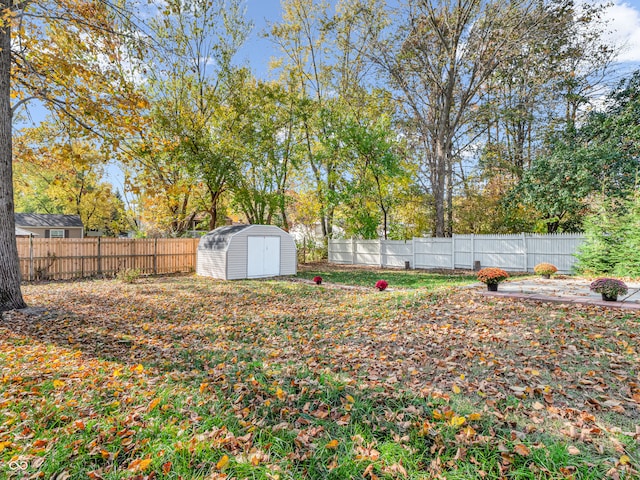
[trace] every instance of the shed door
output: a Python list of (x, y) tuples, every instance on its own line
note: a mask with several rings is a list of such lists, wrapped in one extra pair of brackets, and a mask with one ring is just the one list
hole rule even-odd
[(268, 237), (248, 236), (247, 275), (250, 278), (272, 276), (276, 276), (280, 274), (280, 237)]

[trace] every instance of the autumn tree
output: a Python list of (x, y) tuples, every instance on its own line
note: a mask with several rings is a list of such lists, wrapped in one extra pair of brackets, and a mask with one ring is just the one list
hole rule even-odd
[[(301, 140), (305, 150), (305, 162), (308, 166), (320, 213), (320, 224), (325, 241), (333, 235), (336, 208), (340, 200), (341, 177), (345, 168), (340, 142), (333, 134), (341, 129), (346, 119), (365, 104), (367, 92), (367, 77), (370, 72), (369, 64), (364, 52), (372, 37), (372, 33), (385, 24), (381, 2), (374, 0), (343, 0), (336, 3), (335, 10), (331, 12), (329, 4), (306, 0), (286, 0), (282, 5), (283, 10), (282, 21), (272, 26), (269, 36), (279, 48), (282, 55), (276, 63), (283, 81), (292, 85), (299, 97), (299, 119)], [(363, 14), (371, 11), (377, 12), (375, 18)]]
[(291, 178), (294, 170), (300, 162), (301, 150), (299, 131), (299, 104), (297, 95), (284, 85), (274, 82), (251, 81), (246, 83), (241, 102), (236, 103), (242, 110), (243, 123), (237, 135), (241, 145), (239, 149), (240, 155), (239, 171), (231, 188), (233, 199), (232, 203), (236, 209), (242, 212), (249, 223), (264, 224), (277, 224), (288, 230), (290, 226), (287, 209), (290, 199)]
[(247, 73), (234, 67), (233, 57), (248, 33), (250, 25), (244, 18), (240, 0), (226, 1), (171, 0), (158, 7), (157, 15), (149, 24), (157, 45), (149, 52), (150, 58), (146, 69), (150, 106), (148, 119), (152, 127), (139, 133), (137, 155), (133, 156), (128, 167), (131, 172), (129, 179), (132, 190), (142, 193), (148, 206), (145, 213), (154, 223), (165, 226), (172, 235), (182, 234), (195, 216), (202, 211), (209, 215), (209, 225), (213, 230), (218, 222), (218, 211), (222, 196), (229, 187), (229, 183), (236, 170), (237, 150), (233, 131), (239, 119), (233, 104), (233, 97), (247, 79)]
[(514, 54), (519, 44), (529, 35), (528, 18), (534, 11), (535, 2), (526, 0), (508, 2), (503, 0), (487, 1), (468, 0), (458, 1), (427, 1), (402, 3), (393, 31), (378, 39), (371, 55), (393, 87), (401, 93), (406, 116), (414, 130), (408, 135), (415, 135), (423, 158), (423, 168), (428, 180), (435, 216), (434, 232), (438, 237), (451, 233), (453, 173), (454, 164), (469, 143), (468, 135), (477, 104), (487, 83), (497, 68)]
[(95, 149), (71, 123), (63, 125), (44, 122), (36, 128), (22, 130), (21, 135), (17, 137), (14, 158), (16, 201), (16, 210), (29, 213), (72, 214), (79, 215), (86, 229), (98, 229), (114, 234), (127, 229), (124, 211), (124, 204), (110, 184), (103, 181), (106, 158)]
[(13, 2), (9, 0), (2, 0), (2, 27), (0, 31), (0, 119), (0, 177), (0, 257), (2, 261), (0, 265), (0, 311), (26, 307), (20, 289), (20, 271), (15, 236), (14, 202), (12, 164), (12, 121), (13, 111), (11, 103), (11, 22)]
[(0, 63), (0, 109), (2, 116), (0, 131), (0, 255), (3, 260), (0, 264), (0, 310), (24, 307), (20, 289), (20, 279), (15, 241), (12, 159), (12, 122), (14, 112), (35, 98), (54, 114), (68, 116), (88, 130), (105, 138), (107, 132), (120, 131), (131, 123), (129, 112), (137, 112), (140, 100), (131, 87), (131, 80), (124, 57), (135, 50), (134, 46), (139, 38), (127, 33), (131, 31), (128, 12), (122, 3), (86, 0), (53, 0), (16, 2), (3, 0)]

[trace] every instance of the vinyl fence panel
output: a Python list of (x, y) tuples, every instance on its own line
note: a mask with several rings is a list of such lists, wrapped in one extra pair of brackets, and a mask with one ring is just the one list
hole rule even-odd
[(404, 267), (407, 261), (413, 266), (413, 241), (381, 241), (382, 265), (393, 267)]
[(464, 251), (464, 262), (460, 262), (459, 268), (473, 268), (474, 262), (479, 261), (482, 267), (496, 267), (512, 271), (526, 271), (525, 265), (526, 259), (522, 235), (476, 235), (470, 236), (455, 235), (456, 245), (464, 244), (468, 250)]
[(452, 245), (451, 238), (414, 238), (415, 252), (415, 268), (451, 268), (452, 264)]
[(415, 238), (411, 241), (357, 240), (331, 240), (329, 246), (329, 261), (332, 263), (396, 267), (403, 267), (408, 260), (412, 268), (472, 269), (475, 262), (480, 262), (480, 267), (498, 267), (510, 271), (533, 271), (534, 266), (544, 262), (556, 265), (560, 273), (570, 273), (576, 261), (575, 255), (585, 238), (579, 234), (556, 234), (552, 235), (530, 234), (512, 234), (510, 235), (455, 235), (451, 238)]
[(354, 254), (353, 250), (354, 242), (350, 239), (347, 240), (339, 239), (329, 241), (329, 248), (328, 255), (330, 263), (343, 264), (354, 264)]
[(527, 271), (533, 271), (534, 266), (540, 263), (550, 263), (556, 266), (560, 273), (570, 273), (576, 261), (575, 255), (585, 240), (584, 236), (579, 234), (563, 234), (559, 235), (527, 235), (528, 258)]
[(355, 243), (355, 251), (354, 258), (355, 256), (354, 264), (362, 265), (377, 266), (381, 266), (380, 257), (380, 241), (376, 240), (360, 240)]

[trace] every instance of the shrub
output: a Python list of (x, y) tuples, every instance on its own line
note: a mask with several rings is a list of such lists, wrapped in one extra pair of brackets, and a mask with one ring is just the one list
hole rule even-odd
[(541, 264), (537, 264), (534, 268), (534, 273), (538, 275), (551, 275), (557, 272), (557, 267), (552, 264), (548, 263), (539, 263)]
[(479, 281), (488, 284), (497, 284), (503, 281), (509, 277), (509, 274), (505, 271), (499, 268), (484, 268), (477, 272), (477, 277)]
[(388, 286), (388, 282), (387, 282), (384, 280), (380, 280), (376, 282), (375, 287), (377, 289), (381, 291), (385, 290)]
[(590, 283), (590, 290), (602, 294), (606, 295), (608, 297), (616, 297), (619, 295), (624, 295), (628, 292), (628, 288), (626, 284), (622, 281), (617, 279), (609, 278), (599, 278)]
[(620, 219), (611, 206), (599, 205), (597, 212), (584, 220), (584, 229), (585, 241), (578, 249), (576, 256), (577, 261), (573, 268), (576, 273), (593, 276), (607, 274), (612, 274), (615, 267), (622, 240)]
[(315, 276), (312, 281), (318, 285), (320, 285), (322, 282), (322, 277), (318, 276)]
[(126, 283), (134, 283), (141, 275), (141, 271), (138, 269), (126, 268), (128, 269), (121, 270), (117, 272), (116, 277), (119, 281)]

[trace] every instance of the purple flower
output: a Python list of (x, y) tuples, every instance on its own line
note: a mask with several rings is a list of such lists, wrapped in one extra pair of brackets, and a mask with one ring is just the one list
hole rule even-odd
[(603, 294), (609, 297), (615, 297), (619, 295), (624, 295), (628, 292), (628, 288), (626, 284), (622, 281), (617, 279), (611, 278), (599, 278), (590, 283), (590, 290), (599, 293)]

